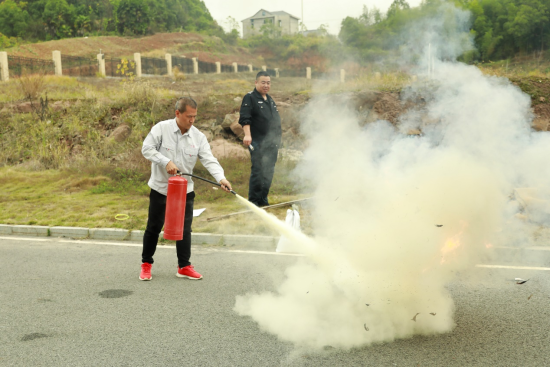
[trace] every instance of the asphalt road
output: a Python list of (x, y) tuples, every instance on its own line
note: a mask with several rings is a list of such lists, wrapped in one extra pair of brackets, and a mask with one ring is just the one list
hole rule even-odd
[[(428, 337), (418, 337), (344, 351), (331, 348), (316, 353), (296, 350), (292, 344), (279, 341), (277, 337), (260, 331), (256, 323), (233, 312), (236, 295), (274, 289), (274, 281), (282, 278), (285, 267), (296, 261), (296, 257), (254, 252), (239, 252), (213, 248), (194, 248), (192, 261), (205, 278), (197, 282), (175, 277), (175, 248), (158, 248), (152, 282), (138, 281), (141, 248), (136, 244), (84, 242), (64, 242), (49, 238), (18, 238), (9, 236), (0, 238), (0, 366), (324, 366), (550, 366), (550, 270), (549, 251), (530, 251), (529, 263), (514, 263), (512, 256), (503, 269), (475, 268), (475, 283), (459, 278), (448, 286), (456, 302), (456, 328), (450, 333)], [(516, 277), (530, 278), (529, 282), (519, 286), (507, 279)], [(516, 269), (512, 266), (540, 267), (542, 269)]]

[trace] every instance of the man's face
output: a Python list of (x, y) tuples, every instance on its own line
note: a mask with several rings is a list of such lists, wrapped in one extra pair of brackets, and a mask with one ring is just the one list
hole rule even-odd
[(257, 91), (261, 94), (265, 96), (269, 92), (271, 84), (269, 76), (260, 76), (255, 82), (255, 87)]
[(177, 124), (181, 130), (182, 134), (186, 132), (191, 128), (195, 121), (197, 114), (197, 109), (193, 108), (189, 106), (186, 106), (186, 110), (185, 112), (181, 112), (177, 110), (175, 111)]

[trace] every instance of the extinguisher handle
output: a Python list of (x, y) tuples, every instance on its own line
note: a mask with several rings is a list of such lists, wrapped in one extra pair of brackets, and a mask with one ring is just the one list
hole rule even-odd
[[(184, 173), (178, 170), (176, 174), (181, 176), (184, 175), (193, 177), (207, 182), (217, 186), (219, 187), (223, 186), (222, 185), (216, 182), (191, 174), (187, 173)], [(235, 191), (231, 190), (230, 191), (231, 193), (235, 195), (237, 195)]]

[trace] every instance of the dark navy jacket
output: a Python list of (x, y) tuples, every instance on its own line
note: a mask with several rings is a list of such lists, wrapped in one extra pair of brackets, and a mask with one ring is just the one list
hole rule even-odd
[(281, 127), (281, 119), (276, 105), (273, 99), (268, 94), (265, 101), (261, 94), (255, 89), (243, 97), (242, 106), (241, 104), (239, 122), (242, 126), (249, 125), (251, 133), (253, 145), (257, 143), (263, 145), (280, 145), (282, 132)]

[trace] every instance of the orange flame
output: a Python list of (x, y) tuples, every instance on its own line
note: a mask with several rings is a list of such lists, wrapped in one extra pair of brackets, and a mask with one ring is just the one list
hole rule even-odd
[(448, 256), (461, 246), (460, 237), (464, 231), (467, 226), (467, 222), (461, 221), (462, 226), (462, 230), (460, 232), (446, 240), (444, 245), (441, 249), (442, 254), (440, 263), (442, 264), (446, 262)]
[(453, 252), (461, 245), (459, 236), (462, 232), (461, 233), (454, 236), (446, 240), (445, 244), (444, 245), (441, 249), (442, 256), (441, 259), (441, 264), (445, 263), (446, 262), (446, 258), (449, 254)]

